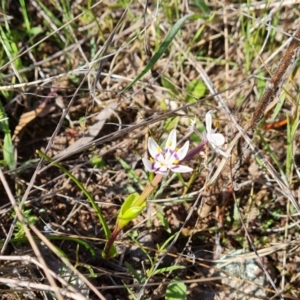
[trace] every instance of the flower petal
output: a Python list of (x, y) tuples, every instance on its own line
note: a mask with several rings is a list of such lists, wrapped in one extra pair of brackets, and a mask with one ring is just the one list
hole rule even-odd
[(172, 129), (172, 131), (170, 132), (168, 137), (166, 141), (165, 150), (169, 149), (174, 150), (175, 150), (177, 141), (176, 136), (176, 129)]
[(209, 110), (211, 111), (207, 112), (205, 117), (206, 123), (206, 129), (207, 135), (211, 134), (212, 132), (212, 115), (214, 111), (213, 110)]
[(142, 160), (145, 166), (146, 170), (159, 174), (166, 175), (169, 169), (173, 170), (175, 172), (183, 173), (187, 172), (191, 172), (193, 169), (189, 167), (183, 166), (178, 164), (187, 154), (189, 146), (189, 142), (187, 140), (181, 149), (176, 149), (176, 131), (174, 128), (169, 134), (167, 139), (165, 143), (164, 150), (157, 144), (153, 138), (149, 137), (148, 142), (148, 147), (150, 154), (153, 158), (150, 160), (143, 158)]
[(182, 161), (180, 160), (184, 159), (187, 154), (189, 147), (189, 141), (186, 141), (184, 145), (173, 154), (175, 154), (176, 152), (177, 157), (176, 155), (177, 160)]
[(153, 163), (153, 171), (151, 171), (159, 174), (163, 174), (163, 175), (167, 174), (168, 168), (165, 164), (161, 164), (161, 163), (156, 161), (156, 162)]
[(161, 155), (162, 149), (160, 147), (152, 137), (149, 137), (148, 142), (148, 147), (150, 155), (156, 160)]
[(222, 134), (218, 133), (212, 133), (214, 134), (207, 135), (207, 137), (210, 143), (212, 143), (217, 146), (221, 146), (224, 145), (225, 141), (225, 137)]
[(142, 161), (147, 171), (152, 172), (154, 172), (153, 163), (154, 162), (152, 162), (146, 158), (143, 158)]
[(169, 160), (171, 156), (176, 148), (176, 131), (174, 128), (169, 134), (168, 138), (167, 138), (164, 149), (165, 160)]
[(179, 173), (183, 173), (192, 172), (193, 170), (193, 169), (187, 166), (179, 165), (173, 165), (170, 169), (174, 172)]

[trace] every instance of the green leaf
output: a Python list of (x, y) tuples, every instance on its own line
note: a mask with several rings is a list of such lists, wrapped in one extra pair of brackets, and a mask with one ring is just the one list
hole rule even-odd
[(102, 157), (94, 156), (93, 156), (90, 161), (91, 165), (94, 167), (101, 169), (103, 169), (105, 165), (105, 163)]
[(188, 94), (186, 97), (186, 102), (190, 103), (194, 103), (205, 94), (206, 90), (206, 87), (203, 81), (196, 80), (192, 80), (188, 85), (186, 89), (186, 91)]
[(195, 0), (195, 4), (198, 8), (202, 10), (202, 12), (208, 15), (209, 13), (210, 15), (210, 10), (208, 6), (206, 4), (204, 0)]
[(120, 94), (121, 94), (128, 90), (149, 71), (152, 69), (155, 64), (165, 52), (168, 47), (171, 43), (175, 36), (179, 30), (187, 20), (193, 18), (194, 14), (189, 14), (179, 19), (171, 29), (159, 47), (158, 51), (154, 54), (146, 66), (137, 77), (120, 92)]
[(16, 165), (16, 163), (14, 155), (14, 149), (11, 137), (11, 135), (9, 127), (9, 123), (8, 118), (7, 118), (3, 107), (1, 103), (0, 104), (0, 130), (4, 132), (3, 151), (3, 156), (5, 164), (9, 167), (10, 171), (11, 170), (15, 169)]
[[(99, 276), (97, 275), (96, 275), (92, 267), (92, 266), (82, 263), (80, 263), (75, 267), (80, 267), (78, 266), (86, 268), (89, 272), (90, 273), (88, 277), (91, 278), (96, 278)], [(74, 284), (77, 280), (77, 276), (74, 276), (74, 282), (75, 280)]]
[(139, 215), (144, 208), (145, 207), (133, 207), (131, 208), (130, 208), (120, 216), (118, 217), (118, 221), (121, 221), (121, 225), (119, 222), (119, 224), (123, 227), (128, 224), (128, 223)]
[(16, 165), (14, 154), (14, 149), (10, 133), (11, 132), (7, 133), (6, 133), (4, 137), (3, 150), (3, 155), (5, 163), (7, 164), (10, 170), (11, 170), (15, 169)]
[(182, 300), (186, 299), (187, 291), (186, 285), (182, 282), (177, 281), (175, 282), (173, 284), (173, 282), (169, 284), (167, 288), (165, 300)]
[(36, 35), (41, 33), (42, 31), (43, 33), (43, 29), (39, 26), (35, 27), (32, 27), (29, 32), (30, 32), (31, 35)]
[(140, 195), (138, 193), (134, 193), (130, 195), (125, 199), (125, 200), (121, 208), (120, 213), (123, 213), (130, 208), (139, 197)]
[(55, 241), (59, 240), (66, 241), (71, 241), (83, 246), (86, 250), (88, 250), (93, 257), (97, 256), (96, 255), (96, 253), (92, 246), (87, 242), (81, 239), (72, 237), (64, 236), (47, 236), (47, 239), (51, 240), (55, 240)]
[(120, 210), (119, 214), (117, 218), (117, 222), (118, 226), (122, 228), (128, 224), (128, 223), (139, 215), (146, 205), (146, 201), (143, 202), (142, 205), (136, 205), (136, 201), (139, 200), (140, 195), (136, 193), (134, 193), (127, 197)]
[(161, 78), (162, 82), (162, 86), (170, 90), (170, 94), (173, 95), (177, 95), (178, 93), (178, 91), (175, 86), (167, 77), (163, 76)]
[(259, 95), (260, 98), (263, 93), (266, 87), (266, 82), (264, 74), (261, 72), (260, 72), (257, 77), (257, 88)]

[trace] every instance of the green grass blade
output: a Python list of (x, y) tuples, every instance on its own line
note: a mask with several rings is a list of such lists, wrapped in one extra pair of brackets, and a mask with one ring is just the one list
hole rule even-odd
[(31, 32), (31, 25), (28, 15), (26, 7), (27, 8), (25, 1), (26, 0), (20, 0), (21, 11), (24, 19), (26, 30), (29, 32)]
[(11, 137), (10, 131), (9, 130), (5, 132), (3, 147), (3, 157), (5, 162), (9, 168), (10, 170), (14, 170), (16, 166), (16, 163), (14, 155), (14, 148), (13, 143)]
[(4, 132), (4, 138), (2, 150), (3, 152), (3, 158), (5, 163), (9, 168), (11, 170), (15, 169), (16, 165), (16, 163), (14, 155), (14, 148), (9, 127), (9, 123), (8, 118), (7, 118), (3, 107), (0, 101), (0, 130)]
[(151, 275), (156, 275), (160, 274), (167, 273), (177, 270), (185, 269), (185, 267), (183, 266), (176, 265), (174, 266), (166, 267), (159, 269), (152, 273), (154, 274)]
[[(297, 133), (299, 119), (299, 115), (296, 112), (296, 118), (291, 120), (292, 121), (288, 121), (287, 126), (287, 136), (286, 163), (286, 174), (287, 178), (291, 179), (292, 178), (292, 174), (294, 158), (294, 142), (295, 136)], [(286, 118), (289, 120), (289, 116), (287, 114)]]
[(175, 23), (175, 24), (171, 29), (159, 47), (158, 51), (154, 54), (146, 66), (136, 78), (121, 91), (121, 94), (128, 90), (149, 71), (150, 71), (155, 64), (165, 52), (168, 47), (171, 43), (175, 36), (179, 30), (187, 20), (195, 16), (194, 14), (190, 14), (183, 17)]
[[(100, 210), (100, 209), (90, 194), (81, 183), (79, 180), (63, 167), (59, 164), (55, 163), (53, 164), (57, 167), (73, 181), (80, 189), (88, 199), (91, 204), (93, 208), (96, 212), (105, 234), (106, 240), (107, 238), (108, 240), (111, 235), (111, 233)], [(39, 156), (47, 160), (48, 162), (53, 163), (53, 160), (49, 157), (43, 153), (41, 151), (37, 150)], [(116, 249), (114, 248), (113, 252), (116, 252)]]
[(135, 269), (132, 265), (125, 261), (124, 262), (125, 266), (127, 267), (129, 271), (137, 281), (140, 285), (141, 284), (143, 283), (143, 279), (142, 278)]
[(78, 244), (82, 246), (89, 251), (92, 256), (95, 257), (96, 253), (92, 246), (87, 242), (79, 238), (64, 236), (45, 236), (50, 240), (66, 240), (77, 243)]

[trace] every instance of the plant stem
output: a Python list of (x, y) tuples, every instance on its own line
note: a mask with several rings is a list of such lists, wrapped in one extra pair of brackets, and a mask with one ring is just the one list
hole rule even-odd
[[(163, 177), (163, 175), (161, 174), (156, 174), (156, 175), (150, 184), (145, 188), (143, 192), (135, 203), (134, 205), (137, 206), (142, 206), (150, 194), (159, 183)], [(122, 229), (117, 223), (115, 228), (113, 232), (109, 238), (104, 250), (103, 254), (103, 258), (108, 259), (106, 258), (110, 258), (109, 252), (110, 252), (111, 247), (116, 239), (119, 233)]]

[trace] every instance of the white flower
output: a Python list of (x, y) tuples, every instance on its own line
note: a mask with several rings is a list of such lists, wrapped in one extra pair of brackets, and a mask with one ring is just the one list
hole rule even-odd
[(144, 158), (142, 160), (144, 164), (146, 169), (150, 172), (154, 172), (160, 174), (165, 175), (169, 169), (174, 172), (183, 173), (187, 172), (191, 172), (193, 169), (187, 166), (179, 165), (179, 163), (186, 155), (188, 151), (189, 145), (189, 141), (186, 141), (184, 145), (179, 149), (176, 148), (176, 131), (174, 128), (170, 133), (166, 141), (165, 145), (163, 150), (151, 137), (148, 140), (148, 146), (149, 152), (151, 156), (151, 160)]
[(212, 110), (208, 112), (207, 112), (205, 117), (206, 121), (206, 139), (208, 140), (209, 144), (213, 150), (217, 153), (223, 155), (224, 157), (228, 157), (231, 155), (229, 155), (217, 147), (224, 145), (225, 141), (225, 139), (223, 135), (219, 133), (214, 133), (214, 130), (212, 130), (212, 116), (213, 112)]

